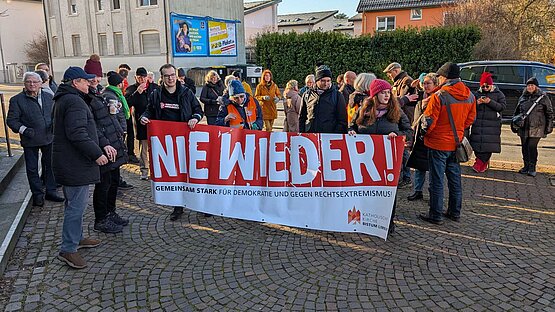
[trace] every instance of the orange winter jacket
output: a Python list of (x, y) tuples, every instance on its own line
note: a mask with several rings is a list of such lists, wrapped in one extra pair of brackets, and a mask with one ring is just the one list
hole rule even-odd
[[(272, 120), (277, 118), (277, 109), (276, 104), (274, 100), (275, 97), (282, 98), (277, 84), (273, 82), (273, 78), (269, 87), (263, 79), (266, 73), (270, 73), (271, 77), (273, 77), (272, 74), (270, 70), (264, 70), (261, 77), (262, 78), (261, 82), (257, 86), (255, 92), (255, 97), (259, 102), (262, 107), (263, 119), (266, 120)], [(264, 96), (269, 96), (270, 100), (264, 100)]]
[(431, 95), (429, 102), (424, 112), (423, 125), (423, 129), (426, 133), (424, 137), (424, 144), (431, 149), (443, 151), (453, 151), (457, 148), (447, 112), (446, 103), (450, 105), (459, 140), (463, 138), (465, 129), (472, 125), (476, 115), (476, 101), (474, 96), (467, 86), (458, 79), (447, 82), (438, 91)]

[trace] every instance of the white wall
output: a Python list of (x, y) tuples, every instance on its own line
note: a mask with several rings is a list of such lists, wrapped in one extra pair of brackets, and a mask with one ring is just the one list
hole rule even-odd
[(273, 5), (246, 15), (244, 16), (245, 24), (245, 41), (247, 46), (254, 44), (250, 44), (252, 40), (257, 34), (269, 31), (270, 32), (277, 31), (277, 5)]

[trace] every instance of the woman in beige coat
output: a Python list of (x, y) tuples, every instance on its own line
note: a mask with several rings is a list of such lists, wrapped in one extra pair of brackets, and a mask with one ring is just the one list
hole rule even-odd
[(262, 72), (262, 78), (261, 82), (257, 85), (255, 93), (255, 97), (259, 102), (262, 107), (263, 116), (264, 124), (265, 131), (272, 132), (274, 122), (277, 117), (277, 111), (276, 104), (280, 99), (281, 95), (279, 89), (277, 85), (273, 80), (272, 74), (270, 70), (267, 69)]

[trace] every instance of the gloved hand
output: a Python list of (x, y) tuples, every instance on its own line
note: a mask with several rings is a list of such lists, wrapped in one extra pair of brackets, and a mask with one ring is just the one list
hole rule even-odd
[(279, 102), (280, 98), (278, 97), (274, 97), (274, 103), (275, 103)]
[(270, 97), (271, 96), (267, 95), (263, 97), (263, 100), (267, 101), (270, 100)]
[(257, 127), (259, 126), (255, 123), (253, 123), (251, 129), (254, 130), (261, 130)]
[(23, 133), (26, 136), (30, 138), (33, 138), (35, 136), (35, 132), (33, 128), (26, 128)]

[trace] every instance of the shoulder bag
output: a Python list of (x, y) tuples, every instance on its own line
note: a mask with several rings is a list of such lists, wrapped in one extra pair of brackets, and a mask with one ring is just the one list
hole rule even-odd
[(472, 156), (473, 150), (470, 143), (467, 138), (463, 135), (462, 141), (460, 141), (458, 136), (451, 111), (450, 104), (446, 104), (447, 111), (449, 119), (450, 124), (452, 129), (456, 145), (456, 151), (455, 151), (457, 162), (465, 162), (469, 161), (471, 156)]
[(526, 113), (521, 113), (516, 115), (512, 117), (511, 122), (511, 131), (514, 133), (518, 133), (519, 130), (524, 127), (525, 120), (543, 97), (546, 95), (542, 94), (533, 104), (528, 110)]

